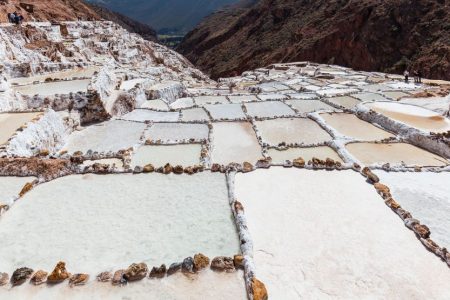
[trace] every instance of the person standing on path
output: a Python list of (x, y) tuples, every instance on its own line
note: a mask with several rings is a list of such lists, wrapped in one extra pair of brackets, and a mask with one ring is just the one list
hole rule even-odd
[(405, 83), (409, 83), (409, 71), (407, 70), (404, 71)]

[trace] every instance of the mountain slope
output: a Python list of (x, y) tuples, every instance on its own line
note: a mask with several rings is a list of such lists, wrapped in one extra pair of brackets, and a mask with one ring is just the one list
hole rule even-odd
[[(41, 0), (27, 1), (23, 2), (18, 0), (10, 0), (0, 6), (0, 22), (7, 22), (7, 13), (11, 13), (15, 11), (23, 15), (26, 21), (71, 21), (80, 19), (85, 20), (96, 20), (100, 18), (84, 1), (80, 0)], [(20, 5), (24, 3), (29, 3), (34, 6), (32, 12), (27, 11), (24, 6)]]
[(224, 76), (276, 62), (283, 62), (307, 60), (325, 63), (333, 63), (363, 70), (395, 72), (402, 72), (408, 64), (412, 69), (421, 68), (425, 76), (433, 78), (450, 79), (450, 9), (448, 0), (425, 0), (419, 1), (395, 0), (261, 0), (254, 4), (239, 6), (218, 12), (204, 19), (202, 23), (185, 37), (178, 50), (200, 68), (215, 77)]
[(110, 10), (100, 5), (90, 4), (90, 7), (102, 18), (106, 20), (112, 21), (118, 24), (130, 32), (140, 34), (145, 40), (157, 41), (157, 36), (156, 31), (148, 25), (139, 22), (119, 13)]
[(90, 2), (99, 4), (115, 11), (119, 12), (139, 21), (150, 25), (154, 28), (158, 30), (166, 28), (170, 28), (179, 32), (191, 30), (201, 19), (222, 6), (236, 2), (238, 0), (125, 0), (89, 0)]

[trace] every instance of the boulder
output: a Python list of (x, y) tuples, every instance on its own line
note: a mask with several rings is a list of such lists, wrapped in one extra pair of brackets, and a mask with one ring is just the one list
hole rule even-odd
[(296, 158), (298, 159), (294, 159), (293, 164), (294, 167), (299, 168), (304, 168), (305, 166), (305, 160), (302, 158)]
[(255, 278), (253, 278), (252, 281), (252, 287), (253, 299), (256, 300), (268, 300), (268, 295), (267, 290), (265, 286), (262, 282)]
[(194, 169), (191, 167), (187, 167), (184, 169), (184, 173), (185, 173), (189, 175), (193, 175), (194, 173)]
[(214, 163), (215, 164), (212, 164), (211, 168), (211, 172), (220, 172), (221, 168), (222, 167), (218, 164)]
[(124, 278), (125, 270), (117, 270), (114, 274), (112, 278), (112, 285), (116, 286), (121, 285), (123, 285), (127, 283), (127, 280)]
[(155, 169), (153, 165), (152, 164), (148, 164), (144, 166), (143, 171), (145, 173), (151, 173), (155, 171)]
[(34, 271), (33, 270), (29, 268), (23, 267), (24, 268), (20, 268), (14, 271), (11, 278), (11, 282), (12, 286), (17, 286), (22, 284), (31, 277)]
[(144, 263), (140, 263), (138, 264), (133, 264), (128, 267), (123, 275), (124, 278), (128, 281), (135, 281), (140, 280), (146, 277), (148, 272), (148, 268), (146, 264)]
[(404, 220), (412, 218), (412, 215), (407, 211), (400, 207), (400, 208), (397, 209), (396, 212), (400, 217), (403, 221)]
[(6, 285), (9, 281), (9, 275), (6, 273), (1, 273), (0, 271), (0, 286)]
[(385, 185), (378, 182), (373, 184), (378, 193), (385, 199), (391, 198), (390, 188)]
[(180, 165), (178, 165), (173, 168), (173, 173), (178, 175), (183, 174), (184, 170), (184, 168)]
[(70, 277), (69, 282), (69, 286), (72, 287), (77, 286), (84, 285), (88, 282), (89, 278), (89, 275), (87, 274), (74, 274), (74, 275)]
[(182, 263), (173, 263), (169, 266), (169, 270), (168, 268), (167, 272), (168, 277), (169, 275), (173, 275), (174, 274), (182, 269)]
[(233, 260), (235, 269), (244, 269), (244, 257), (241, 255), (234, 255), (234, 256)]
[(102, 282), (107, 282), (112, 280), (113, 276), (114, 275), (110, 272), (103, 272), (99, 274), (98, 274), (96, 278), (97, 278), (97, 281)]
[(70, 278), (70, 273), (67, 272), (64, 262), (58, 262), (58, 263), (55, 268), (52, 272), (47, 278), (47, 283), (52, 284), (56, 284), (62, 282), (67, 279)]
[(367, 167), (365, 167), (362, 172), (362, 173), (366, 178), (367, 176), (368, 181), (373, 184), (376, 183), (378, 183), (380, 181), (377, 175), (376, 175)]
[(208, 267), (210, 262), (210, 259), (206, 256), (200, 253), (194, 255), (194, 271), (197, 272), (203, 269)]
[(413, 231), (419, 236), (424, 239), (428, 239), (429, 238), (431, 233), (429, 228), (425, 225), (419, 224), (417, 224), (413, 226)]
[(194, 273), (194, 261), (192, 257), (188, 257), (184, 259), (181, 267), (181, 271), (184, 273)]
[(430, 251), (436, 254), (437, 255), (441, 255), (442, 251), (438, 245), (432, 240), (430, 238), (424, 239), (422, 238), (420, 239), (423, 245)]
[(33, 188), (33, 183), (26, 183), (19, 194), (20, 197), (22, 197), (27, 193)]
[(39, 285), (44, 283), (46, 282), (48, 273), (42, 270), (39, 270), (32, 276), (30, 282), (35, 285)]
[(212, 260), (211, 265), (211, 269), (215, 271), (219, 271), (221, 272), (225, 271), (227, 272), (231, 272), (235, 271), (234, 262), (233, 258), (229, 257), (221, 256), (220, 257), (216, 257)]
[(264, 168), (266, 169), (270, 167), (272, 160), (271, 158), (264, 158), (266, 159), (261, 159), (257, 161), (256, 166), (258, 168)]
[(165, 264), (162, 264), (159, 268), (155, 267), (153, 267), (150, 273), (149, 277), (152, 278), (161, 278), (165, 277), (167, 269)]
[(244, 162), (243, 164), (242, 171), (243, 173), (247, 173), (253, 171), (253, 167), (254, 168), (252, 164), (248, 162)]
[(168, 174), (172, 173), (173, 169), (173, 167), (168, 163), (164, 166), (163, 170), (163, 174)]

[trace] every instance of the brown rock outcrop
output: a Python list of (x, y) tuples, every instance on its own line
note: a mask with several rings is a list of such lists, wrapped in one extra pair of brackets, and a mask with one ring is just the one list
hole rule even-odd
[(425, 225), (419, 224), (417, 224), (413, 226), (413, 231), (419, 236), (424, 239), (428, 239), (429, 238), (431, 233), (429, 228)]

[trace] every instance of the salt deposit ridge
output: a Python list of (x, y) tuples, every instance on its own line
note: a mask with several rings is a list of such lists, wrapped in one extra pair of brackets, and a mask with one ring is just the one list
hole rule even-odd
[(212, 81), (176, 52), (127, 32), (112, 22), (27, 23), (20, 27), (0, 25), (0, 299), (24, 298), (115, 299), (147, 297), (157, 299), (268, 299), (449, 298), (450, 264), (449, 189), (450, 159), (450, 83), (425, 80), (423, 84), (406, 83), (397, 75), (357, 71), (338, 66), (305, 62), (278, 64), (246, 72), (240, 76)]

